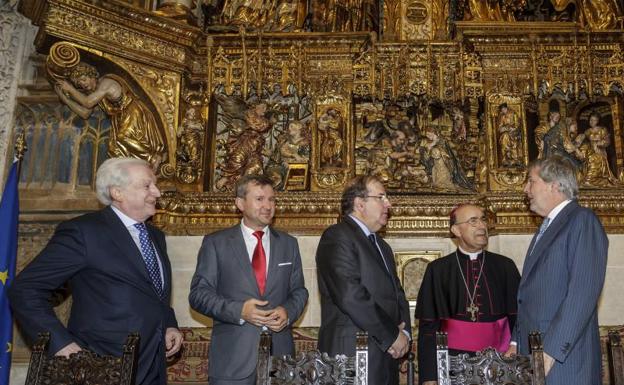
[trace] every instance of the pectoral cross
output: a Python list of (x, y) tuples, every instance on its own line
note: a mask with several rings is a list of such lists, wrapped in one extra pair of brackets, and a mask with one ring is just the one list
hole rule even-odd
[(471, 314), (470, 319), (472, 320), (470, 321), (476, 322), (479, 309), (472, 301), (469, 306), (467, 308), (467, 312)]

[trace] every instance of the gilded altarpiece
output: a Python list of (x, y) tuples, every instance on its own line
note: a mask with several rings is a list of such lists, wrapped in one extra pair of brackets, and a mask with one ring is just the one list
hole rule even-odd
[[(594, 207), (611, 232), (623, 229), (621, 190), (624, 174), (621, 119), (624, 69), (620, 26), (605, 14), (601, 24), (590, 18), (584, 3), (564, 12), (522, 1), (492, 2), (484, 8), (475, 2), (384, 1), (380, 10), (375, 2), (363, 1), (349, 13), (340, 1), (325, 9), (322, 1), (300, 2), (250, 13), (250, 7), (206, 8), (197, 22), (121, 1), (31, 0), (21, 2), (20, 10), (42, 28), (35, 43), (45, 57), (53, 56), (53, 43), (63, 44), (78, 51), (79, 61), (96, 71), (91, 81), (96, 89), (111, 79), (143, 105), (140, 116), (154, 123), (152, 132), (162, 141), (129, 154), (154, 161), (164, 193), (154, 222), (171, 234), (202, 234), (235, 223), (238, 215), (230, 199), (236, 179), (247, 173), (269, 174), (279, 192), (277, 225), (301, 233), (316, 234), (338, 219), (340, 190), (353, 175), (374, 174), (385, 181), (395, 207), (386, 232), (399, 235), (446, 235), (448, 210), (457, 202), (478, 201), (491, 211), (497, 232), (528, 232), (537, 220), (529, 213), (522, 190), (529, 161), (553, 152), (569, 158), (576, 165), (582, 188), (581, 203)], [(50, 77), (25, 94), (18, 120), (32, 146), (48, 156), (29, 158), (22, 177), (26, 207), (33, 210), (60, 210), (55, 205), (69, 195), (81, 210), (95, 207), (89, 191), (97, 165), (124, 143), (110, 137), (117, 134), (116, 121), (110, 110), (89, 107), (91, 114), (81, 118), (62, 97), (71, 100), (69, 71), (59, 78)], [(63, 186), (57, 200), (43, 202), (33, 199), (51, 191), (54, 186)], [(31, 103), (44, 100), (52, 111), (44, 118)], [(69, 106), (54, 111), (56, 99)], [(39, 79), (48, 71), (41, 65)]]
[[(55, 79), (44, 64), (53, 55), (55, 43), (79, 53), (73, 60), (95, 68), (95, 87), (108, 77), (144, 105), (140, 117), (154, 123), (163, 145), (129, 155), (155, 159), (163, 193), (153, 222), (170, 235), (200, 235), (238, 223), (239, 214), (233, 203), (233, 185), (242, 174), (261, 172), (271, 177), (279, 194), (275, 225), (296, 234), (318, 234), (338, 220), (341, 190), (352, 175), (375, 174), (385, 182), (394, 208), (385, 233), (398, 237), (448, 236), (448, 213), (458, 202), (477, 202), (488, 209), (493, 233), (532, 234), (539, 219), (530, 214), (522, 191), (529, 161), (553, 152), (568, 158), (576, 165), (581, 186), (580, 203), (596, 211), (609, 233), (624, 233), (624, 140), (623, 133), (624, 62), (621, 11), (594, 16), (591, 2), (577, 2), (582, 8), (560, 12), (550, 7), (534, 8), (549, 2), (408, 0), (360, 1), (352, 11), (341, 1), (278, 2), (284, 6), (253, 11), (253, 6), (204, 7), (198, 26), (190, 14), (174, 15), (149, 1), (81, 0), (21, 0), (19, 10), (41, 28), (34, 43), (38, 50), (32, 82), (20, 85), (15, 132), (24, 132), (30, 149), (25, 158), (21, 178), (20, 270), (43, 247), (57, 222), (98, 207), (93, 192), (95, 170), (119, 142), (110, 138), (115, 131), (114, 114), (95, 106), (85, 118), (62, 99), (67, 90), (57, 91), (61, 80), (71, 81), (70, 71)], [(419, 275), (434, 255), (425, 250), (397, 255), (401, 275)], [(17, 341), (15, 358), (25, 360), (28, 354), (23, 344)], [(413, 284), (408, 295), (415, 300)], [(320, 9), (330, 3), (335, 9)]]

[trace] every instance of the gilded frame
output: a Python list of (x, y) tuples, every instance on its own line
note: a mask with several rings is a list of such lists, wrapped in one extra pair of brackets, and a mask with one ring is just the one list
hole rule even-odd
[[(403, 251), (395, 252), (395, 260), (397, 268), (397, 273), (402, 286), (404, 290), (412, 313), (416, 305), (418, 292), (424, 273), (424, 269), (428, 263), (442, 257), (442, 250), (418, 250), (416, 251)], [(410, 276), (409, 280), (407, 277), (411, 272), (416, 272), (416, 279)], [(415, 263), (419, 266), (409, 266)]]

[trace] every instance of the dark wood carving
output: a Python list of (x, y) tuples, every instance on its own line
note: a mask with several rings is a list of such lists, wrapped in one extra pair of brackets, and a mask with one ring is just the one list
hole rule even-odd
[(367, 333), (358, 333), (356, 337), (356, 356), (348, 357), (344, 355), (338, 355), (331, 357), (326, 353), (315, 351), (301, 352), (298, 357), (284, 356), (270, 356), (271, 337), (270, 333), (263, 333), (260, 342), (258, 360), (256, 385), (351, 385), (367, 385), (368, 354), (367, 347)]
[(532, 333), (529, 337), (529, 344), (531, 348), (531, 355), (527, 356), (519, 355), (504, 357), (493, 348), (487, 348), (477, 353), (472, 357), (467, 354), (448, 355), (447, 333), (437, 333), (438, 384), (443, 385), (494, 384), (507, 385), (545, 385), (543, 359), (543, 350), (539, 333)]
[(69, 358), (53, 356), (48, 356), (47, 350), (50, 338), (50, 333), (41, 333), (33, 349), (27, 374), (26, 385), (135, 385), (135, 372), (137, 364), (139, 341), (139, 336), (136, 332), (129, 335), (123, 348), (122, 357), (101, 356), (93, 352), (85, 350), (70, 355)]
[(610, 330), (608, 334), (608, 344), (609, 370), (611, 378), (611, 385), (624, 385), (624, 354), (621, 343), (621, 338), (618, 330)]

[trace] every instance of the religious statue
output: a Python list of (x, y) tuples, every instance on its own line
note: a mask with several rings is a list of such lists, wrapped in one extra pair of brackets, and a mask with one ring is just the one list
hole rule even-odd
[[(307, 0), (225, 0), (221, 6), (221, 22), (228, 26), (242, 26), (246, 28), (254, 30), (288, 32), (297, 31), (303, 29), (303, 24), (308, 12), (307, 5)], [(215, 13), (216, 9), (213, 5), (210, 12)]]
[(308, 130), (305, 127), (303, 122), (295, 120), (288, 124), (286, 132), (281, 133), (277, 139), (277, 144), (274, 149), (266, 172), (275, 183), (276, 187), (283, 187), (286, 183), (287, 172), (290, 165), (295, 164), (304, 164), (307, 166), (309, 163), (311, 148), (311, 142)]
[(545, 158), (556, 155), (566, 159), (573, 165), (578, 168), (581, 164), (574, 154), (566, 149), (566, 142), (569, 141), (569, 135), (564, 124), (561, 123), (561, 114), (557, 111), (551, 111), (548, 115), (548, 131), (543, 136), (543, 146), (542, 157)]
[(340, 167), (343, 163), (343, 154), (344, 146), (342, 136), (344, 132), (344, 121), (340, 111), (334, 108), (328, 108), (320, 117), (318, 123), (318, 129), (320, 137), (320, 162), (322, 167)]
[(55, 91), (62, 102), (83, 119), (87, 119), (97, 104), (108, 115), (111, 121), (111, 126), (108, 150), (109, 157), (136, 157), (148, 161), (156, 169), (165, 158), (166, 154), (164, 141), (153, 115), (141, 99), (132, 91), (123, 78), (113, 74), (108, 74), (100, 77), (96, 68), (81, 61), (72, 68), (69, 74), (69, 81), (59, 78), (54, 86)]
[(467, 137), (467, 131), (464, 113), (459, 107), (455, 106), (452, 109), (451, 117), (453, 126), (453, 133), (456, 138), (460, 141), (465, 141)]
[(582, 186), (599, 187), (611, 187), (619, 184), (618, 180), (614, 176), (610, 168), (606, 150), (610, 143), (610, 135), (608, 129), (599, 125), (600, 120), (600, 116), (597, 112), (592, 112), (589, 117), (589, 127), (584, 133), (585, 138), (588, 143), (581, 145), (578, 151), (579, 156), (583, 162), (580, 174), (581, 174), (580, 182)]
[(571, 4), (575, 4), (576, 10), (577, 18), (582, 27), (587, 27), (592, 30), (599, 30), (612, 29), (616, 28), (619, 18), (623, 16), (623, 11), (620, 7), (617, 0), (550, 0), (556, 11), (560, 12), (566, 9)]
[(216, 183), (216, 188), (220, 191), (233, 189), (236, 182), (240, 176), (250, 174), (264, 174), (264, 157), (265, 135), (270, 129), (273, 123), (267, 115), (267, 104), (261, 101), (249, 107), (241, 114), (240, 105), (246, 103), (235, 98), (216, 97), (222, 107), (229, 116), (230, 124), (228, 138), (224, 144), (225, 152), (224, 164), (220, 166), (220, 178)]
[(187, 111), (178, 132), (178, 146), (177, 153), (178, 161), (177, 167), (178, 169), (177, 174), (179, 179), (186, 183), (191, 183), (196, 181), (200, 173), (201, 168), (202, 146), (202, 138), (203, 126), (199, 118), (196, 117), (196, 109), (191, 107)]
[(344, 32), (367, 31), (379, 31), (379, 24), (380, 12), (377, 1), (373, 0), (312, 0), (312, 29), (316, 32)]
[(519, 125), (520, 124), (517, 113), (512, 109), (508, 107), (507, 103), (502, 103), (499, 107), (498, 115), (496, 120), (499, 137), (500, 163), (503, 167), (523, 167), (523, 147), (522, 134)]
[(424, 133), (425, 137), (421, 143), (419, 148), (421, 161), (430, 177), (431, 185), (436, 190), (458, 191), (465, 190), (474, 190), (472, 183), (467, 178), (455, 153), (446, 140), (439, 135), (432, 127), (426, 127)]
[(467, 8), (464, 14), (464, 20), (481, 21), (515, 21), (515, 17), (511, 9), (506, 6), (501, 6), (501, 2), (498, 0), (468, 0), (467, 4)]

